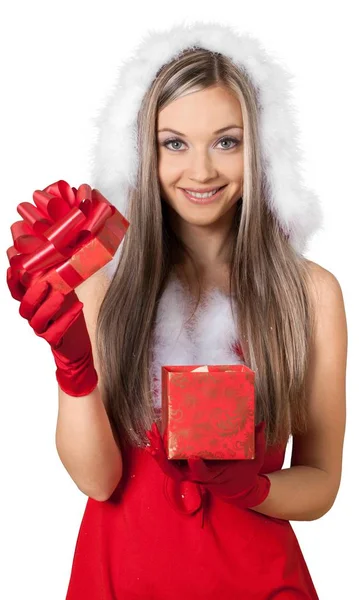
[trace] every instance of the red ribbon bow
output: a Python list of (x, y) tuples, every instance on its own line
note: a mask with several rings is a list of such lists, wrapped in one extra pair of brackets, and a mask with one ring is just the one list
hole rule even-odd
[(80, 274), (69, 264), (64, 262), (69, 258), (85, 243), (95, 236), (103, 227), (105, 223), (115, 212), (121, 217), (122, 223), (125, 228), (128, 223), (110, 202), (97, 190), (86, 184), (80, 185), (78, 189), (71, 187), (65, 180), (60, 180), (41, 190), (36, 190), (33, 194), (34, 205), (29, 202), (21, 202), (17, 207), (18, 212), (24, 219), (16, 222), (10, 227), (14, 243), (7, 251), (10, 266), (7, 271), (7, 280), (11, 289), (19, 289), (19, 283), (28, 288), (36, 276), (58, 265), (66, 263), (57, 269), (63, 280), (73, 289), (83, 281)]

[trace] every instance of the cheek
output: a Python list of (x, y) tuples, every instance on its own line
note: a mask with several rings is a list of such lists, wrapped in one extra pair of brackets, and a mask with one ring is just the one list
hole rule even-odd
[(160, 154), (158, 157), (157, 166), (158, 176), (160, 181), (163, 181), (164, 175), (164, 170), (163, 159)]
[(172, 204), (171, 196), (172, 196), (170, 183), (166, 177), (160, 171), (160, 169), (158, 169), (159, 183), (160, 195), (163, 201), (164, 201), (168, 204)]
[(172, 155), (168, 152), (160, 151), (158, 157), (158, 170), (159, 176), (163, 182), (170, 184), (174, 182), (177, 178), (181, 177), (183, 172), (186, 168), (186, 162), (184, 157), (177, 155)]
[(233, 156), (228, 159), (223, 165), (223, 171), (228, 178), (230, 180), (234, 182), (241, 182), (243, 179), (244, 164), (243, 157), (242, 153), (239, 155)]
[(160, 180), (164, 186), (169, 185), (175, 181), (179, 177), (181, 172), (177, 165), (172, 163), (167, 159), (159, 161), (158, 166), (158, 173)]

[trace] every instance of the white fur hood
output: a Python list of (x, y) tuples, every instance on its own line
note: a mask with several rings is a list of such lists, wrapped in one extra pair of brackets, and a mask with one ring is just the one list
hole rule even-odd
[(225, 54), (235, 63), (245, 69), (259, 91), (261, 107), (260, 137), (265, 165), (269, 209), (276, 215), (294, 248), (301, 253), (305, 252), (309, 238), (319, 229), (323, 229), (323, 215), (318, 196), (303, 185), (300, 166), (302, 158), (298, 140), (298, 132), (291, 100), (292, 86), (290, 73), (274, 58), (270, 57), (259, 41), (247, 33), (238, 33), (232, 26), (198, 22), (191, 25), (177, 24), (164, 31), (151, 31), (146, 34), (134, 54), (119, 67), (117, 79), (110, 94), (93, 120), (99, 136), (90, 152), (92, 179), (91, 185), (99, 189), (120, 211), (123, 215), (127, 216), (127, 200), (129, 187), (134, 185), (138, 165), (136, 119), (142, 99), (160, 67), (188, 47), (199, 46)]

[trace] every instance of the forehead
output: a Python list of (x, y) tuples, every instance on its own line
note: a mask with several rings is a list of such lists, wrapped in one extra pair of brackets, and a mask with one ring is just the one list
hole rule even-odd
[(243, 119), (241, 107), (239, 100), (230, 92), (227, 89), (220, 86), (213, 86), (203, 90), (189, 92), (173, 101), (159, 111), (157, 121), (157, 129), (173, 128), (186, 134), (207, 131), (213, 132), (228, 125), (234, 124), (243, 128)]

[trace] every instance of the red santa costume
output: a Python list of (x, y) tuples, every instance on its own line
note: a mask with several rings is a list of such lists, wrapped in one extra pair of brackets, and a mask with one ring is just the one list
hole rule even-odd
[[(200, 484), (189, 482), (176, 483), (167, 476), (143, 447), (128, 447), (123, 454), (124, 474), (114, 494), (105, 502), (88, 499), (77, 540), (66, 600), (235, 600), (242, 598), (246, 600), (314, 600), (318, 598), (295, 534), (289, 522), (226, 503), (208, 493)], [(149, 34), (134, 57), (123, 67), (116, 87), (98, 119), (100, 130), (94, 158), (94, 184), (126, 217), (128, 188), (133, 183), (138, 165), (135, 142), (135, 122), (141, 100), (161, 65), (185, 48), (196, 45), (225, 54), (247, 71), (258, 89), (262, 106), (260, 130), (270, 203), (296, 251), (303, 252), (307, 238), (321, 226), (322, 214), (317, 197), (301, 185), (298, 167), (299, 151), (295, 144), (296, 131), (286, 100), (290, 76), (264, 52), (256, 40), (246, 35), (239, 36), (231, 27), (198, 24), (191, 27), (176, 26), (166, 32)], [(243, 361), (228, 297), (218, 290), (208, 292), (192, 320), (188, 322), (189, 298), (180, 281), (172, 275), (159, 303), (153, 335), (152, 388), (154, 402), (160, 413), (161, 403), (159, 389), (160, 367), (165, 364), (237, 364)], [(285, 445), (268, 448), (261, 473), (267, 474), (282, 469), (286, 449)], [(112, 277), (117, 257), (106, 269)]]

